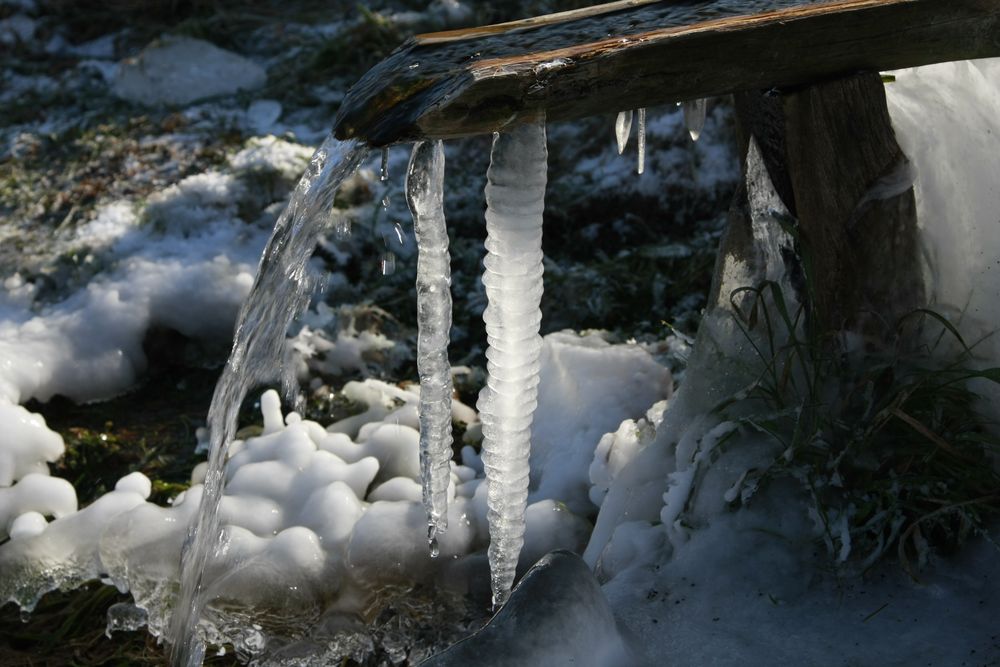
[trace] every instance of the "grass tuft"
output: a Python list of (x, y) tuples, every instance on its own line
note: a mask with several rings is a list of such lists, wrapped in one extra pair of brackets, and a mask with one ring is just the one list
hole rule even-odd
[(776, 439), (783, 451), (767, 468), (748, 474), (741, 501), (748, 503), (756, 490), (777, 477), (796, 479), (811, 500), (810, 512), (822, 527), (823, 539), (839, 570), (863, 572), (893, 554), (913, 578), (932, 553), (951, 553), (973, 534), (985, 535), (988, 522), (1000, 512), (1000, 442), (996, 423), (982, 413), (977, 384), (1000, 383), (1000, 368), (976, 369), (972, 350), (952, 323), (933, 310), (919, 309), (902, 318), (887, 338), (892, 343), (872, 349), (846, 334), (818, 336), (804, 334), (805, 309), (789, 303), (778, 283), (768, 282), (734, 291), (732, 297), (737, 325), (755, 349), (764, 370), (748, 390), (718, 408), (722, 415)]

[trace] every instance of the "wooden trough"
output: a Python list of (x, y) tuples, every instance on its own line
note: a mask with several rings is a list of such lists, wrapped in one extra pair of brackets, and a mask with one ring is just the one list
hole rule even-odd
[(586, 9), (486, 27), (417, 35), (366, 74), (348, 93), (335, 122), (338, 139), (357, 137), (376, 147), (423, 138), (448, 138), (496, 131), (520, 119), (532, 119), (542, 112), (552, 121), (751, 90), (806, 84), (837, 76), (1000, 55), (1000, 0), (625, 0)]
[[(334, 124), (339, 139), (357, 138), (375, 147), (421, 139), (451, 138), (497, 131), (543, 117), (555, 121), (721, 95), (734, 95), (744, 154), (752, 136), (759, 147), (774, 186), (795, 221), (796, 254), (809, 282), (809, 324), (825, 332), (850, 328), (874, 335), (891, 335), (893, 321), (925, 303), (913, 189), (871, 202), (866, 196), (879, 181), (907, 166), (889, 119), (880, 71), (949, 61), (1000, 56), (1000, 0), (624, 0), (590, 8), (491, 26), (415, 36), (366, 74), (348, 93)], [(744, 190), (734, 200), (718, 266), (733, 260), (752, 265), (757, 254)], [(721, 285), (717, 268), (714, 291)]]

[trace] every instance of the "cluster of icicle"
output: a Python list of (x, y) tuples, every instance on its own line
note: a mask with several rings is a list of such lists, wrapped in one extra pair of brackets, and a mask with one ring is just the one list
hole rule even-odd
[[(705, 124), (707, 109), (707, 99), (697, 99), (681, 103), (686, 127), (692, 140), (697, 142)], [(618, 153), (623, 154), (628, 142), (633, 121), (634, 114), (633, 110), (620, 111), (615, 122), (615, 134), (617, 142)], [(637, 150), (637, 173), (641, 175), (645, 170), (646, 134), (646, 109), (641, 107), (638, 111)]]
[[(486, 251), (484, 279), (488, 303), (484, 316), (488, 339), (487, 360), (488, 379), (477, 404), (483, 428), (483, 459), (486, 476), (490, 538), (489, 557), (494, 608), (504, 604), (510, 592), (524, 538), (524, 522), (528, 491), (531, 426), (536, 405), (541, 346), (542, 226), (547, 166), (547, 154), (544, 124), (538, 122), (495, 135), (487, 178)], [(447, 350), (451, 311), (448, 241), (443, 212), (444, 153), (440, 141), (415, 145), (407, 175), (407, 199), (413, 216), (417, 246), (418, 370), (420, 377), (420, 446), (424, 504), (428, 513), (428, 532), (433, 555), (436, 535), (446, 530), (447, 492), (451, 454), (451, 381)]]
[[(489, 301), (484, 316), (488, 338), (488, 379), (477, 403), (483, 427), (483, 459), (486, 475), (490, 539), (489, 556), (494, 607), (500, 607), (510, 594), (524, 537), (528, 489), (531, 427), (536, 404), (541, 345), (542, 227), (547, 170), (547, 153), (544, 122), (524, 124), (494, 136), (486, 193), (487, 252), (483, 281)], [(206, 565), (227, 543), (218, 515), (228, 448), (234, 436), (239, 408), (251, 387), (282, 378), (288, 399), (298, 392), (293, 376), (282, 376), (285, 334), (292, 320), (307, 307), (314, 286), (307, 265), (322, 234), (327, 233), (336, 190), (362, 163), (370, 150), (356, 141), (340, 142), (330, 136), (317, 151), (278, 222), (262, 258), (253, 288), (242, 310), (230, 358), (216, 388), (209, 414), (211, 448), (202, 501), (183, 553), (182, 580), (171, 631), (175, 665), (200, 665), (206, 649), (196, 630), (204, 605), (203, 578)], [(452, 450), (451, 413), (452, 385), (448, 349), (452, 312), (448, 239), (443, 208), (444, 151), (440, 140), (415, 144), (407, 171), (406, 197), (413, 217), (417, 247), (418, 371), (420, 378), (420, 448), (423, 497), (428, 517), (428, 535), (432, 556), (436, 550), (436, 537), (447, 529), (447, 496)], [(684, 103), (685, 122), (692, 138), (696, 140), (705, 122), (705, 100)], [(614, 127), (620, 153), (624, 151), (631, 129), (633, 112), (620, 113)], [(638, 173), (644, 173), (646, 109), (638, 109)], [(386, 156), (383, 152), (383, 180), (386, 175)]]
[[(539, 335), (542, 264), (541, 231), (546, 172), (545, 126), (537, 124), (521, 127), (495, 138), (486, 194), (488, 231), (485, 282), (489, 303), (485, 316), (488, 334), (489, 381), (479, 401), (483, 424), (491, 541), (489, 553), (495, 606), (503, 603), (509, 594), (523, 540), (528, 478), (530, 429), (536, 398), (541, 340)], [(197, 631), (204, 605), (204, 572), (211, 559), (226, 546), (226, 536), (218, 515), (228, 448), (234, 438), (239, 407), (251, 388), (281, 378), (289, 399), (298, 392), (293, 377), (282, 374), (285, 334), (293, 319), (307, 307), (314, 286), (307, 266), (321, 235), (329, 230), (335, 192), (358, 168), (370, 151), (356, 142), (339, 142), (330, 136), (317, 151), (278, 222), (262, 258), (255, 283), (241, 312), (231, 356), (216, 388), (209, 414), (211, 441), (208, 470), (199, 512), (183, 551), (182, 579), (171, 628), (174, 665), (189, 667), (201, 664), (206, 646)], [(447, 486), (450, 478), (452, 382), (447, 352), (451, 322), (450, 262), (443, 208), (444, 151), (441, 142), (420, 142), (414, 147), (407, 175), (407, 201), (413, 216), (418, 249), (418, 370), (420, 377), (421, 469), (431, 551), (435, 551), (435, 537), (447, 529)]]

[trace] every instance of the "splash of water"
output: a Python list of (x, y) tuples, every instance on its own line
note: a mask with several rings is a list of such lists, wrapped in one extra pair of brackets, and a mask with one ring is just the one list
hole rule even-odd
[(308, 271), (308, 264), (321, 234), (328, 228), (335, 195), (340, 185), (357, 170), (368, 153), (368, 148), (356, 141), (340, 142), (330, 135), (316, 151), (279, 219), (264, 251), (252, 289), (242, 308), (230, 357), (216, 386), (208, 416), (211, 439), (208, 471), (196, 521), (192, 524), (182, 553), (181, 584), (171, 624), (172, 664), (176, 667), (192, 667), (202, 663), (206, 646), (197, 631), (204, 605), (205, 567), (226, 547), (226, 537), (218, 515), (224, 484), (224, 467), (227, 451), (235, 433), (239, 408), (248, 391), (257, 385), (280, 378), (287, 398), (292, 400), (297, 392), (297, 384), (291, 371), (282, 374), (286, 332), (293, 319), (306, 308), (317, 281)]

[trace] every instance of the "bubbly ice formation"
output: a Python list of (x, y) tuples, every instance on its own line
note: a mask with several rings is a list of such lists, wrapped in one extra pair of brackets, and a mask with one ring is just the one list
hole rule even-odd
[(541, 314), (539, 306), (542, 292), (542, 219), (547, 171), (547, 153), (544, 124), (526, 124), (494, 137), (486, 191), (487, 254), (483, 279), (488, 301), (484, 316), (488, 339), (487, 360), (488, 380), (477, 401), (483, 428), (483, 462), (486, 470), (491, 541), (489, 551), (494, 607), (500, 607), (509, 595), (524, 537), (524, 518), (528, 491), (531, 426), (537, 399), (539, 360), (542, 342), (539, 332)]
[[(42, 416), (31, 412), (20, 406), (7, 402), (0, 394), (0, 424), (3, 428), (0, 432), (0, 490), (11, 485), (16, 481), (32, 473), (44, 475), (48, 474), (47, 462), (56, 461), (64, 452), (65, 447), (61, 436), (48, 429)], [(0, 529), (4, 523), (0, 521)]]
[(447, 495), (452, 446), (451, 406), (453, 387), (448, 351), (452, 314), (450, 259), (443, 207), (444, 153), (442, 141), (416, 143), (413, 149), (407, 173), (406, 196), (413, 217), (418, 253), (416, 284), (418, 323), (417, 366), (420, 379), (420, 457), (423, 501), (428, 515), (428, 537), (433, 552), (437, 549), (436, 536), (447, 529)]
[[(475, 567), (462, 564), (462, 558), (486, 547), (488, 539), (488, 499), (482, 474), (464, 465), (449, 464), (449, 531), (439, 537), (440, 558), (432, 559), (425, 546), (426, 518), (420, 491), (418, 392), (375, 380), (347, 383), (343, 394), (364, 409), (361, 413), (326, 426), (281, 411), (278, 393), (268, 391), (261, 397), (262, 435), (232, 444), (224, 475), (227, 482), (220, 506), (220, 524), (225, 544), (204, 573), (205, 605), (199, 628), (212, 643), (234, 642), (246, 656), (265, 650), (269, 637), (298, 622), (302, 631), (318, 621), (329, 605), (345, 615), (362, 612), (369, 594), (383, 586), (424, 582), (463, 586), (459, 572), (479, 573)], [(197, 483), (164, 508), (147, 501), (151, 482), (138, 472), (119, 479), (114, 490), (80, 511), (74, 511), (76, 499), (67, 481), (31, 474), (0, 496), (0, 516), (17, 516), (10, 528), (11, 540), (0, 546), (0, 600), (13, 599), (29, 610), (42, 593), (102, 576), (132, 594), (154, 635), (164, 636), (174, 600), (182, 547), (205, 489)], [(554, 548), (581, 549), (590, 530), (589, 523), (556, 498), (542, 498), (528, 506), (521, 569)], [(539, 416), (560, 425), (561, 430), (591, 452), (596, 442), (584, 445), (575, 419), (554, 405)], [(627, 366), (596, 381), (595, 392), (614, 393), (627, 384), (632, 371)], [(476, 412), (458, 401), (452, 401), (453, 418), (477, 427)], [(570, 391), (571, 384), (559, 373), (551, 373), (554, 391)], [(611, 346), (603, 351), (610, 359), (625, 346)], [(284, 619), (277, 627), (267, 624), (271, 613)], [(109, 621), (112, 629), (122, 625), (117, 615)], [(46, 525), (43, 513), (57, 517)], [(556, 470), (560, 459), (545, 464)]]

